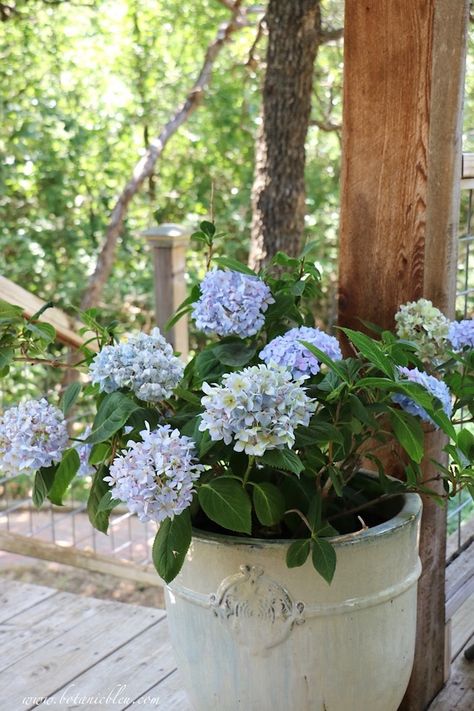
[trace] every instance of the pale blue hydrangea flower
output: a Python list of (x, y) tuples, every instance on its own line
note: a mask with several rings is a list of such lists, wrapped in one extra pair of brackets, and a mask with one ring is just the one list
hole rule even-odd
[(303, 327), (294, 328), (270, 341), (260, 353), (259, 358), (268, 364), (271, 362), (289, 368), (294, 378), (307, 378), (318, 373), (320, 369), (320, 361), (302, 345), (300, 341), (307, 341), (318, 348), (335, 361), (342, 359), (342, 353), (337, 339), (316, 328)]
[[(89, 462), (89, 458), (93, 445), (83, 441), (76, 441), (74, 447), (78, 453), (80, 462), (79, 468), (77, 472), (77, 476), (84, 477), (93, 475), (95, 471), (94, 467)], [(91, 432), (91, 426), (87, 426), (82, 434), (83, 440), (87, 439)]]
[(443, 357), (446, 350), (446, 340), (448, 335), (449, 321), (439, 309), (433, 306), (430, 300), (422, 299), (402, 305), (395, 316), (396, 326), (396, 332), (399, 338), (411, 341), (416, 344), (418, 356), (426, 361), (436, 357)]
[(0, 469), (6, 476), (14, 476), (21, 473), (30, 474), (43, 467), (49, 467), (54, 463), (59, 462), (68, 443), (68, 436), (67, 425), (62, 412), (43, 398), (22, 403), (6, 410), (0, 418)]
[(215, 270), (207, 273), (201, 284), (201, 295), (198, 301), (193, 305), (192, 316), (195, 321), (197, 328), (207, 334), (215, 334), (221, 336), (237, 335), (242, 338), (254, 335), (261, 329), (264, 323), (264, 314), (270, 304), (275, 303), (269, 288), (259, 277), (232, 271)]
[(474, 348), (474, 319), (466, 319), (458, 322), (454, 321), (450, 323), (448, 335), (448, 338), (454, 351), (461, 351), (464, 347)]
[(99, 384), (100, 390), (109, 393), (122, 388), (130, 388), (138, 398), (147, 402), (158, 402), (170, 397), (173, 391), (183, 377), (184, 366), (181, 362), (173, 353), (172, 347), (161, 334), (158, 328), (154, 328), (150, 335), (139, 333), (130, 337), (127, 342), (116, 345), (106, 346), (97, 354), (91, 364), (90, 371), (92, 382)]
[[(443, 410), (448, 417), (451, 415), (452, 409), (451, 392), (445, 383), (432, 376), (415, 368), (398, 367), (398, 370), (403, 379), (422, 385), (431, 395), (436, 397), (441, 402)], [(398, 404), (408, 413), (418, 416), (423, 420), (430, 423), (435, 424), (424, 408), (418, 404), (408, 396), (400, 393), (392, 395), (392, 400)]]
[(181, 435), (178, 429), (171, 430), (170, 425), (163, 425), (152, 431), (148, 428), (141, 432), (142, 442), (129, 441), (125, 450), (111, 464), (109, 475), (103, 478), (111, 487), (112, 496), (126, 503), (130, 511), (137, 514), (142, 523), (150, 520), (160, 522), (179, 514), (191, 504), (194, 484), (205, 468), (195, 460), (195, 447), (192, 439)]
[(293, 381), (291, 374), (286, 367), (260, 365), (246, 368), (241, 371), (225, 375), (221, 385), (210, 385), (204, 382), (202, 389), (205, 394), (201, 400), (204, 410), (199, 430), (208, 431), (212, 440), (224, 440), (225, 444), (234, 443), (234, 450), (257, 456), (263, 455), (266, 450), (293, 446), (295, 439), (294, 430), (300, 425), (307, 426), (316, 406), (313, 400), (309, 398), (301, 384), (301, 380)]

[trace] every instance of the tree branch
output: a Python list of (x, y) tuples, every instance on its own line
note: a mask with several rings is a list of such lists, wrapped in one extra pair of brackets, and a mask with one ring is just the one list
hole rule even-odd
[(95, 269), (81, 303), (81, 308), (86, 309), (96, 306), (99, 302), (105, 285), (112, 270), (117, 244), (130, 203), (146, 179), (153, 174), (156, 162), (161, 156), (169, 140), (198, 107), (202, 100), (210, 81), (214, 63), (218, 55), (234, 33), (247, 25), (246, 11), (241, 8), (242, 0), (235, 0), (231, 5), (231, 18), (220, 26), (214, 39), (207, 48), (202, 66), (197, 78), (182, 104), (162, 129), (158, 136), (150, 140), (148, 148), (133, 170), (132, 175), (120, 194), (111, 213), (103, 244), (98, 256)]
[(321, 44), (339, 40), (343, 38), (344, 34), (344, 28), (327, 28), (323, 29), (320, 35), (320, 40)]

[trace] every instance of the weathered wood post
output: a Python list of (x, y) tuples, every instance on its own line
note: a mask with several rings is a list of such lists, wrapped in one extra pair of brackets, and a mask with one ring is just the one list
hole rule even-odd
[[(450, 317), (454, 311), (461, 154), (461, 118), (469, 0), (345, 0), (345, 41), (342, 190), (341, 207), (339, 320), (342, 325), (361, 328), (359, 317), (393, 329), (395, 312), (400, 304), (423, 296), (429, 298)], [(421, 555), (424, 568), (419, 587), (417, 646), (413, 675), (402, 708), (406, 711), (422, 711), (443, 685), (444, 649), (444, 577), (446, 522), (445, 512), (426, 500), (422, 524)], [(443, 442), (435, 433), (426, 444), (430, 457), (439, 458)], [(428, 478), (430, 465), (427, 458), (424, 475)]]
[(189, 242), (190, 230), (185, 226), (169, 223), (165, 223), (146, 230), (143, 234), (147, 239), (153, 251), (154, 269), (155, 304), (155, 318), (157, 325), (182, 358), (186, 360), (188, 353), (188, 326), (187, 319), (185, 316), (166, 333), (164, 329), (166, 322), (186, 297), (185, 269), (186, 265), (186, 252)]

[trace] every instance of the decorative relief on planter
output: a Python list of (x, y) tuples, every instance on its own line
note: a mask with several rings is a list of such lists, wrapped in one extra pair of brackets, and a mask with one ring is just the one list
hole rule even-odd
[(303, 623), (304, 603), (294, 602), (287, 590), (278, 583), (265, 575), (262, 567), (244, 565), (239, 568), (241, 572), (226, 578), (220, 584), (216, 594), (210, 595), (210, 605), (217, 617), (228, 626), (239, 642), (255, 655), (264, 654), (287, 638), (294, 625)]

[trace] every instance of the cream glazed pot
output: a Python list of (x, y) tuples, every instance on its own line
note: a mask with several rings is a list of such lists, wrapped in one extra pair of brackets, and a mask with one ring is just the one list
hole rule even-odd
[(418, 548), (421, 499), (415, 494), (406, 494), (399, 514), (387, 522), (359, 533), (332, 538), (337, 554), (337, 568), (330, 586), (316, 573), (309, 558), (303, 567), (288, 569), (284, 563), (289, 541), (271, 541), (207, 534), (196, 531), (182, 571), (168, 587), (166, 594), (170, 633), (185, 687), (195, 711), (289, 711), (396, 711), (404, 695), (412, 668), (415, 642), (417, 581), (421, 571)]

